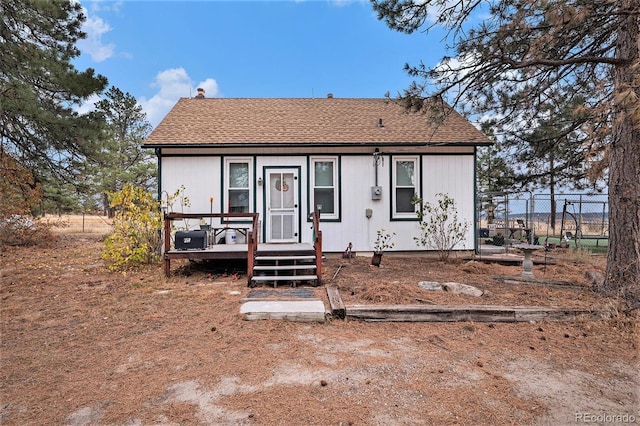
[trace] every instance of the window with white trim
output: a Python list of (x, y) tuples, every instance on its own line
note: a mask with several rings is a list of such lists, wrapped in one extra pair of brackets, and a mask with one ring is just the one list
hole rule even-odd
[(337, 158), (317, 158), (311, 160), (311, 179), (312, 193), (311, 207), (314, 211), (318, 206), (321, 206), (321, 218), (338, 218)]
[(393, 218), (416, 218), (416, 206), (412, 204), (413, 196), (419, 193), (419, 189), (417, 185), (418, 179), (418, 157), (393, 157), (392, 185), (393, 189)]
[(252, 195), (253, 188), (251, 183), (253, 182), (252, 175), (251, 160), (247, 159), (227, 159), (225, 165), (226, 205), (223, 211), (234, 213), (249, 213), (253, 211), (252, 200)]

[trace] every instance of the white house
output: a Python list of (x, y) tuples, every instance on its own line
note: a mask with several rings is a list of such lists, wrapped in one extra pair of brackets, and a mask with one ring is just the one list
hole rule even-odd
[[(155, 150), (158, 158), (159, 196), (164, 198), (182, 187), (190, 202), (184, 213), (219, 212), (250, 212), (259, 214), (259, 241), (267, 243), (310, 243), (313, 237), (310, 213), (319, 208), (324, 252), (343, 252), (350, 242), (355, 252), (372, 252), (377, 230), (383, 229), (395, 235), (395, 247), (388, 251), (408, 251), (425, 250), (413, 241), (419, 230), (416, 207), (410, 202), (415, 193), (426, 201), (435, 201), (437, 193), (446, 193), (455, 200), (460, 219), (475, 223), (475, 164), (477, 147), (492, 143), (456, 111), (450, 110), (441, 123), (434, 123), (425, 112), (412, 112), (390, 99), (316, 98), (291, 99), (256, 98), (250, 99), (206, 98), (201, 90), (196, 98), (182, 98), (147, 138), (143, 146)], [(466, 239), (459, 249), (474, 249), (474, 233), (472, 225)]]

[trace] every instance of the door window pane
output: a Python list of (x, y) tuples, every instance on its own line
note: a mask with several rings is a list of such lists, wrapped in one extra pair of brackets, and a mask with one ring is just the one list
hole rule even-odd
[(293, 174), (289, 173), (277, 174), (273, 173), (270, 177), (270, 207), (275, 209), (284, 208), (293, 208), (295, 203), (294, 195)]

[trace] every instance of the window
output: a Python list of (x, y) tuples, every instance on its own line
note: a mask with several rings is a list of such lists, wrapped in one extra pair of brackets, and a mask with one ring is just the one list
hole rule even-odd
[(418, 194), (419, 190), (416, 183), (418, 178), (416, 174), (418, 161), (415, 157), (408, 158), (404, 157), (402, 158), (394, 158), (393, 163), (393, 180), (392, 185), (394, 189), (394, 218), (415, 218), (416, 207), (412, 203), (414, 195)]
[(226, 165), (227, 199), (227, 208), (222, 210), (234, 213), (248, 213), (252, 211), (251, 200), (251, 187), (250, 183), (252, 182), (251, 175), (250, 161), (246, 160), (227, 160)]
[(337, 175), (336, 158), (324, 159), (316, 159), (312, 160), (312, 175), (311, 177), (313, 198), (311, 208), (313, 211), (319, 204), (321, 207), (321, 218), (338, 218), (338, 193), (336, 185), (337, 179)]

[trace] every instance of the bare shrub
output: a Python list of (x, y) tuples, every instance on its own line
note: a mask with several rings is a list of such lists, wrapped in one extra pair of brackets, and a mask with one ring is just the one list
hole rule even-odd
[(4, 245), (19, 246), (49, 246), (56, 238), (52, 230), (52, 225), (46, 222), (25, 216), (17, 215), (14, 215), (0, 220), (0, 246)]

